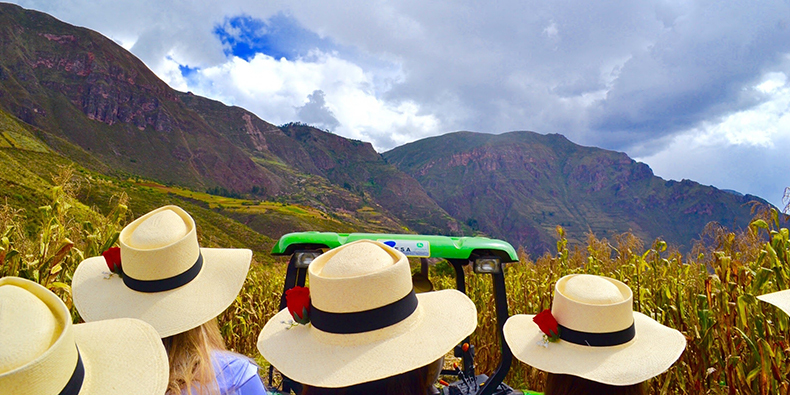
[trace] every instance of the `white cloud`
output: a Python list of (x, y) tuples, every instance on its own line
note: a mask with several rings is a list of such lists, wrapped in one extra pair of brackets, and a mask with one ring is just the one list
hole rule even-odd
[(172, 57), (168, 56), (160, 65), (156, 72), (156, 74), (172, 88), (184, 92), (189, 91), (189, 86), (187, 81), (182, 74), (179, 63), (175, 61)]
[(784, 73), (780, 72), (772, 72), (765, 75), (761, 83), (755, 87), (758, 91), (769, 94), (773, 93), (782, 88), (787, 82), (787, 77)]
[(780, 208), (784, 208), (782, 200), (784, 188), (790, 186), (790, 173), (787, 163), (787, 154), (790, 150), (790, 89), (785, 72), (771, 72), (765, 74), (760, 82), (752, 88), (767, 95), (766, 101), (752, 108), (736, 112), (721, 118), (719, 122), (706, 122), (674, 137), (660, 152), (637, 159), (650, 165), (656, 174), (665, 178), (678, 179), (686, 178), (725, 189), (731, 189), (760, 196)]
[(308, 56), (291, 61), (284, 58), (277, 60), (261, 53), (248, 61), (235, 57), (223, 64), (198, 70), (186, 80), (178, 73), (176, 61), (167, 62), (156, 72), (172, 86), (185, 86), (195, 94), (213, 98), (248, 109), (269, 122), (279, 124), (300, 120), (297, 111), (306, 105), (315, 91), (323, 92), (322, 107), (331, 112), (337, 124), (317, 124), (345, 137), (372, 142), (377, 149), (383, 150), (404, 142), (441, 133), (440, 123), (435, 116), (422, 114), (419, 106), (415, 101), (401, 100), (385, 101), (383, 97), (393, 80), (400, 78), (394, 70), (384, 70), (381, 74), (389, 74), (393, 78), (379, 79), (355, 64), (328, 53), (314, 50)]
[(544, 28), (543, 32), (546, 36), (550, 38), (554, 38), (558, 36), (559, 31), (556, 23), (552, 20), (548, 26)]
[(790, 88), (787, 84), (787, 76), (781, 72), (773, 72), (765, 75), (762, 82), (754, 87), (754, 89), (767, 95), (768, 99), (763, 103), (751, 109), (736, 112), (725, 117), (720, 123), (711, 125), (703, 124), (704, 136), (709, 140), (721, 139), (729, 145), (740, 146), (754, 146), (760, 148), (775, 148), (775, 140), (790, 136)]

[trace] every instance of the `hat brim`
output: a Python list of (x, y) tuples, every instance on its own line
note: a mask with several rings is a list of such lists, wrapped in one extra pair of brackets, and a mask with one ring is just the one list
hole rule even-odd
[(777, 307), (790, 316), (790, 290), (784, 290), (776, 292), (757, 296), (757, 299), (773, 305)]
[(621, 345), (608, 347), (592, 347), (578, 345), (561, 340), (549, 343), (545, 348), (542, 344), (543, 334), (533, 320), (534, 315), (516, 315), (509, 318), (506, 322), (503, 329), (505, 339), (517, 359), (540, 370), (551, 373), (573, 375), (604, 384), (619, 386), (636, 384), (656, 376), (665, 371), (680, 357), (686, 345), (686, 338), (678, 331), (660, 324), (644, 314), (634, 312), (634, 318), (636, 337), (629, 342)]
[(81, 262), (74, 273), (72, 281), (73, 302), (83, 319), (88, 322), (117, 318), (137, 318), (152, 325), (162, 338), (181, 333), (198, 326), (219, 315), (233, 302), (240, 291), (246, 278), (253, 253), (247, 249), (200, 248), (203, 258), (203, 266), (200, 273), (189, 283), (173, 290), (151, 293), (139, 292), (126, 287), (119, 275), (106, 276), (109, 270), (103, 257), (92, 257)]
[(417, 310), (405, 320), (389, 327), (373, 331), (355, 334), (333, 334), (321, 331), (309, 324), (292, 326), (288, 322), (293, 320), (287, 309), (282, 310), (267, 322), (259, 336), (257, 346), (263, 357), (284, 375), (300, 383), (319, 387), (338, 388), (376, 380), (396, 375), (427, 365), (443, 356), (462, 340), (473, 332), (477, 325), (477, 311), (471, 300), (458, 290), (443, 290), (417, 294), (419, 302)]
[(167, 353), (157, 332), (149, 325), (142, 321), (131, 319), (118, 319), (73, 325), (74, 336), (85, 370), (85, 376), (79, 395), (101, 394), (106, 395), (138, 395), (164, 394), (167, 388), (169, 377), (169, 365)]

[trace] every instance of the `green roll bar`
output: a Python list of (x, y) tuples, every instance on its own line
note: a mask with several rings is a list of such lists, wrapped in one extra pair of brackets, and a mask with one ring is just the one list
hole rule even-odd
[[(364, 239), (379, 241), (402, 252), (408, 257), (427, 258), (441, 258), (446, 260), (455, 268), (456, 288), (466, 294), (465, 280), (463, 266), (474, 263), (475, 272), (492, 274), (493, 288), (497, 318), (497, 334), (500, 342), (501, 356), (500, 363), (493, 375), (481, 386), (475, 395), (490, 395), (495, 393), (509, 370), (512, 360), (512, 353), (504, 339), (502, 332), (503, 325), (509, 316), (504, 278), (503, 264), (518, 261), (518, 256), (514, 248), (505, 241), (483, 237), (460, 237), (428, 235), (368, 233), (342, 233), (309, 231), (292, 233), (281, 236), (274, 246), (270, 254), (278, 256), (291, 256), (287, 270), (283, 293), (281, 299), (280, 309), (286, 308), (285, 291), (294, 287), (304, 285), (309, 262), (321, 251), (334, 248), (355, 241)], [(462, 359), (463, 373), (475, 378), (473, 359), (474, 348), (458, 345), (454, 353)], [(298, 392), (301, 385), (284, 378), (283, 390), (287, 392), (293, 389)], [(427, 264), (423, 258), (423, 270), (427, 270)], [(469, 337), (463, 343), (469, 344)]]

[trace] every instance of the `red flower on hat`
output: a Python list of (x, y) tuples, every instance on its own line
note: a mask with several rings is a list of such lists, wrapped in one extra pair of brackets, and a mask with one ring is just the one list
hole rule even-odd
[(304, 325), (310, 322), (309, 311), (310, 313), (310, 295), (309, 288), (296, 286), (296, 287), (290, 289), (285, 292), (287, 307), (295, 322)]
[(533, 321), (537, 324), (540, 330), (545, 334), (546, 338), (549, 342), (555, 342), (559, 340), (559, 335), (560, 331), (556, 320), (551, 313), (550, 309), (546, 309), (541, 312), (533, 317)]
[(120, 247), (112, 247), (102, 253), (102, 255), (104, 258), (110, 271), (113, 273), (120, 275), (122, 272)]

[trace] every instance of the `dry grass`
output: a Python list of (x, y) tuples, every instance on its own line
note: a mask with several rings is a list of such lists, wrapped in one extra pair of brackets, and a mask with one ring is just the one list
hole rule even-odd
[[(790, 231), (779, 226), (777, 212), (772, 210), (757, 215), (749, 228), (737, 234), (715, 225), (708, 227), (692, 253), (684, 257), (659, 239), (648, 246), (631, 234), (621, 234), (610, 240), (588, 236), (585, 248), (569, 249), (562, 229), (558, 227), (557, 253), (533, 259), (526, 257), (506, 269), (510, 314), (535, 313), (550, 307), (553, 286), (557, 279), (569, 273), (589, 273), (610, 276), (626, 283), (635, 291), (634, 308), (685, 334), (689, 345), (680, 360), (668, 371), (650, 382), (651, 394), (785, 394), (790, 390), (790, 345), (788, 341), (788, 317), (770, 305), (758, 302), (754, 296), (790, 287)], [(74, 268), (85, 257), (98, 255), (115, 242), (124, 223), (129, 220), (125, 195), (114, 196), (108, 216), (82, 205), (74, 198), (75, 178), (72, 170), (65, 168), (55, 177), (57, 186), (52, 189), (52, 203), (31, 214), (5, 204), (0, 206), (0, 276), (15, 275), (32, 279), (52, 289), (71, 306), (69, 285)], [(262, 325), (277, 311), (285, 273), (284, 262), (265, 265), (254, 262), (243, 290), (233, 305), (220, 316), (221, 328), (230, 349), (258, 358), (255, 342)], [(472, 339), (476, 347), (478, 372), (492, 372), (498, 359), (498, 340), (495, 335), (495, 318), (489, 277), (469, 274), (467, 278), (468, 293), (479, 309), (479, 326)], [(505, 382), (514, 387), (542, 390), (542, 373), (515, 361)], [(454, 285), (449, 271), (436, 267), (431, 271), (436, 288), (450, 288)]]
[[(787, 338), (788, 316), (772, 306), (757, 301), (755, 296), (790, 287), (788, 228), (778, 228), (778, 212), (770, 211), (757, 216), (749, 229), (738, 234), (710, 224), (690, 259), (670, 250), (660, 239), (647, 248), (631, 234), (623, 234), (610, 241), (589, 236), (586, 250), (569, 250), (560, 228), (557, 255), (546, 255), (536, 260), (526, 259), (507, 268), (506, 279), (511, 314), (533, 314), (550, 307), (553, 286), (560, 277), (572, 273), (586, 273), (610, 276), (628, 284), (634, 291), (634, 309), (650, 316), (663, 324), (678, 329), (687, 336), (688, 347), (677, 363), (665, 373), (650, 381), (651, 394), (786, 394), (790, 388), (790, 351)], [(480, 310), (480, 325), (472, 340), (477, 346), (479, 369), (484, 372), (494, 370), (498, 354), (494, 316), (485, 308), (493, 303), (488, 284), (478, 276), (469, 276), (470, 295)], [(515, 387), (542, 390), (543, 374), (515, 360), (505, 382)]]

